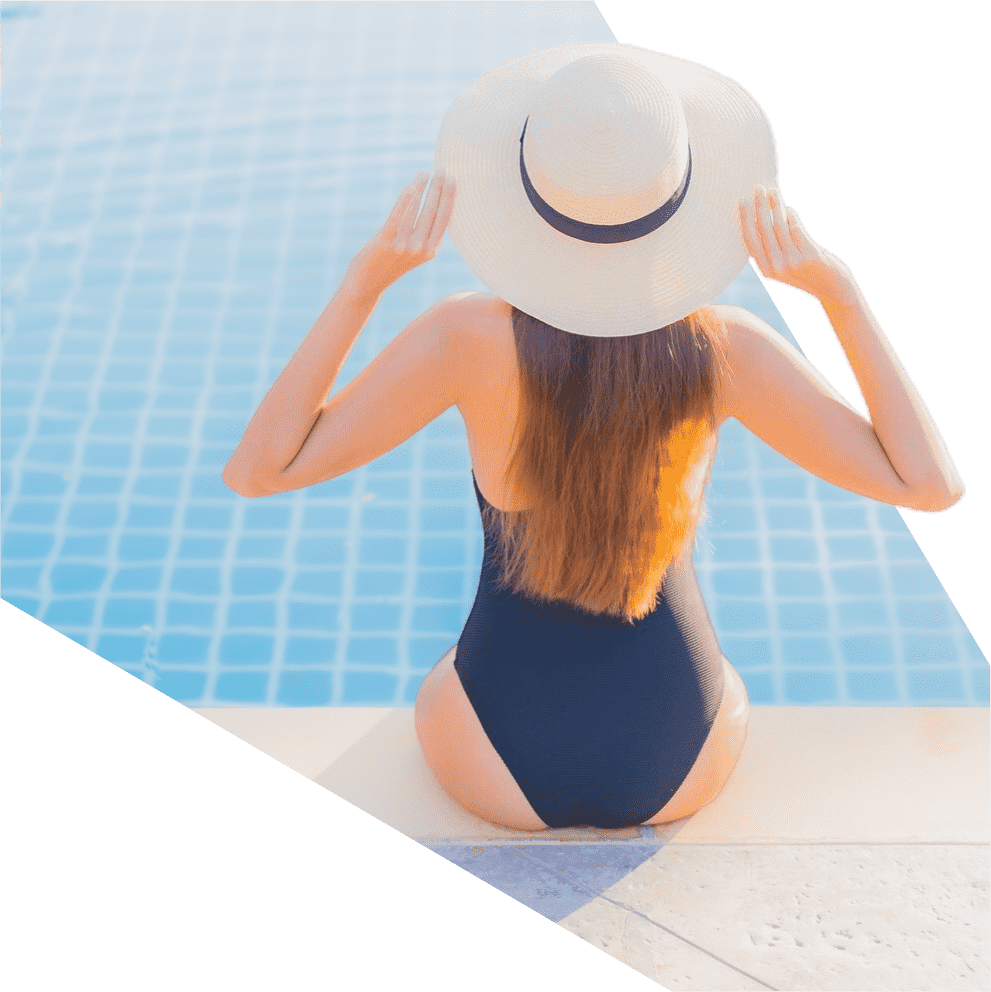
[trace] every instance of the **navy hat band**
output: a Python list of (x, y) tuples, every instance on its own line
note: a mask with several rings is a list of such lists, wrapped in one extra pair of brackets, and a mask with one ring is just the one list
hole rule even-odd
[(600, 225), (587, 223), (570, 218), (556, 210), (543, 200), (533, 186), (525, 166), (523, 151), (523, 140), (526, 129), (526, 121), (520, 137), (520, 169), (523, 186), (534, 209), (546, 222), (563, 234), (588, 243), (613, 244), (636, 240), (657, 230), (675, 214), (686, 196), (690, 182), (692, 168), (691, 149), (689, 146), (687, 169), (679, 186), (669, 199), (653, 212), (630, 222), (612, 225)]

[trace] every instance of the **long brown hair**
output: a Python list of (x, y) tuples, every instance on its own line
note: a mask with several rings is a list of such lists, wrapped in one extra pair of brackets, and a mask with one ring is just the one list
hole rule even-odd
[(588, 337), (564, 332), (513, 308), (512, 316), (521, 387), (515, 450), (504, 475), (522, 481), (522, 490), (532, 497), (525, 511), (513, 512), (485, 506), (482, 517), (486, 528), (494, 527), (499, 551), (499, 585), (538, 600), (568, 602), (588, 612), (618, 616), (631, 623), (653, 611), (664, 573), (697, 524), (698, 507), (687, 490), (688, 475), (715, 427), (715, 408), (726, 330), (715, 312), (708, 307), (659, 330), (629, 337)]

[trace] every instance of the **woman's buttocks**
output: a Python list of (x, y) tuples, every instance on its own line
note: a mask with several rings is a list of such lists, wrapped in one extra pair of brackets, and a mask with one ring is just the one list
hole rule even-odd
[[(689, 554), (668, 571), (657, 607), (650, 615), (631, 625), (616, 617), (592, 615), (562, 603), (538, 603), (514, 593), (495, 590), (492, 571), (484, 567), (476, 600), (458, 644), (455, 669), (485, 731), (527, 796), (544, 796), (548, 808), (562, 810), (581, 803), (592, 787), (601, 799), (603, 783), (617, 782), (613, 813), (627, 823), (643, 822), (658, 811), (659, 769), (664, 772), (672, 793), (691, 769), (719, 709), (723, 688), (722, 656), (699, 589)], [(630, 790), (630, 782), (644, 781), (644, 790)]]

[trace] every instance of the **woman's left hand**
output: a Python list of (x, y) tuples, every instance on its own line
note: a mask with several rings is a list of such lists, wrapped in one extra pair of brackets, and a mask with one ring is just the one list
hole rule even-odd
[(346, 280), (361, 290), (379, 294), (408, 272), (434, 257), (439, 247), (453, 210), (455, 191), (455, 179), (436, 172), (417, 218), (417, 211), (428, 177), (426, 172), (419, 174), (412, 184), (403, 190), (384, 225), (358, 254), (349, 266)]

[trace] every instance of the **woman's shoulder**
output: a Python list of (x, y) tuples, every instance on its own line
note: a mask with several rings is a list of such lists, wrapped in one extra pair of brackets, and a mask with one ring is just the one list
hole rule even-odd
[(451, 308), (453, 312), (480, 318), (488, 318), (493, 317), (504, 318), (510, 315), (512, 310), (511, 305), (501, 298), (491, 293), (478, 291), (463, 291), (448, 295), (441, 303)]
[(754, 314), (742, 306), (731, 304), (712, 304), (707, 308), (715, 313), (730, 333), (746, 329), (753, 326), (755, 322), (764, 323)]

